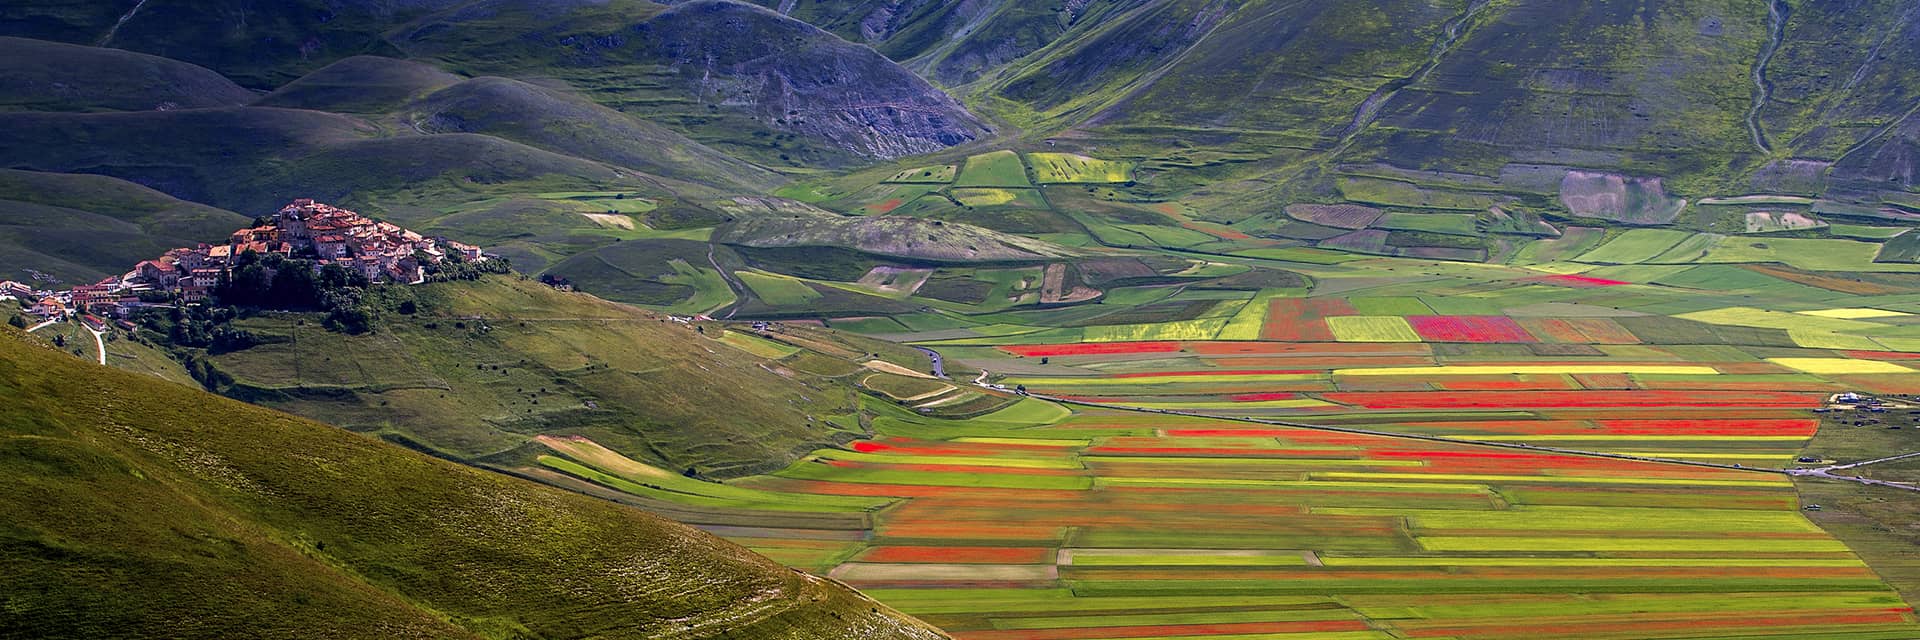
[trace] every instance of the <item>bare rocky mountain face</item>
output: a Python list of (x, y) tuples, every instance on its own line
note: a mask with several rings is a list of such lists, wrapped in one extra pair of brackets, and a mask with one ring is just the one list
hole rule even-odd
[(887, 159), (935, 151), (975, 140), (991, 131), (955, 99), (871, 50), (839, 40), (804, 23), (751, 6), (723, 0), (704, 0), (681, 5), (635, 27), (640, 51), (685, 81), (700, 101), (726, 108), (742, 108), (780, 129), (826, 140), (835, 146), (866, 157)]

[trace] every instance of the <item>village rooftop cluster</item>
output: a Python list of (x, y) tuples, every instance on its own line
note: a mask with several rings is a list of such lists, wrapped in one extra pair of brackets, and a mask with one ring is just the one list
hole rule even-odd
[[(142, 306), (151, 306), (155, 291), (181, 303), (203, 303), (222, 279), (229, 275), (238, 258), (248, 252), (312, 261), (316, 269), (337, 265), (365, 276), (369, 281), (415, 284), (425, 281), (425, 265), (440, 263), (451, 255), (470, 262), (487, 259), (477, 246), (426, 236), (390, 223), (375, 221), (354, 212), (306, 199), (297, 199), (277, 212), (265, 225), (234, 231), (225, 243), (173, 249), (154, 259), (142, 261), (127, 273), (63, 291), (39, 290), (25, 283), (0, 281), (0, 296), (33, 301), (27, 312), (50, 321), (78, 314), (84, 316), (123, 316)], [(98, 317), (88, 317), (89, 324), (100, 324)]]

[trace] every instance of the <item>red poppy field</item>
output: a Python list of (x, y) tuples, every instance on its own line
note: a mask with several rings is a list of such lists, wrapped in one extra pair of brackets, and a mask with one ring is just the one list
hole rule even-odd
[[(886, 436), (846, 454), (825, 451), (783, 472), (740, 483), (753, 489), (804, 495), (870, 495), (899, 497), (872, 517), (870, 533), (809, 565), (947, 629), (960, 639), (1259, 638), (1463, 638), (1767, 636), (1789, 638), (1891, 638), (1917, 629), (1911, 610), (1842, 545), (1800, 517), (1790, 483), (1767, 474), (1258, 425), (1209, 418), (1082, 408), (1047, 421), (939, 441)], [(1798, 438), (1810, 435), (1812, 420), (1782, 415), (1768, 418), (1555, 418), (1405, 421), (1394, 426), (1413, 432), (1636, 437)], [(781, 548), (810, 534), (803, 527), (727, 531), (747, 546)], [(963, 424), (901, 416), (882, 420), (882, 430), (967, 429)], [(963, 476), (926, 472), (928, 466), (972, 468)], [(1034, 469), (1066, 470), (1067, 476), (1034, 476)]]
[[(1432, 284), (1369, 286), (1373, 278), (1326, 266), (1353, 294), (1303, 297), (1269, 294), (1217, 304), (1221, 311), (1155, 326), (994, 328), (971, 337), (946, 329), (923, 342), (992, 384), (1041, 396), (968, 419), (939, 419), (875, 397), (862, 424), (873, 437), (813, 453), (783, 470), (730, 482), (729, 490), (784, 497), (789, 511), (713, 508), (705, 526), (746, 546), (842, 581), (967, 640), (1380, 640), (1422, 638), (1465, 640), (1732, 638), (1873, 640), (1920, 637), (1911, 607), (1845, 544), (1806, 518), (1791, 480), (1769, 469), (1791, 465), (1820, 427), (1813, 412), (1842, 390), (1920, 389), (1920, 368), (1900, 349), (1816, 350), (1798, 342), (1857, 343), (1773, 328), (1680, 321), (1661, 311), (1699, 309), (1698, 294), (1595, 276), (1538, 276), (1497, 280), (1420, 264)], [(1300, 428), (1281, 421), (1368, 432)], [(872, 500), (850, 512), (841, 500)], [(1230, 298), (1211, 290), (1196, 301)]]

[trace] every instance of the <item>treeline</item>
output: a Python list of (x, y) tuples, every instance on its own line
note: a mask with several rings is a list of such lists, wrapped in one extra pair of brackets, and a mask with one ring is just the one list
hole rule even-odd
[(374, 284), (361, 273), (332, 263), (315, 270), (316, 262), (248, 251), (237, 257), (233, 266), (212, 291), (209, 307), (244, 312), (265, 310), (327, 313), (327, 328), (350, 333), (362, 333), (371, 328), (372, 311), (364, 308), (365, 291)]
[[(321, 325), (333, 331), (358, 335), (375, 329), (384, 314), (412, 315), (422, 307), (420, 289), (402, 284), (375, 284), (358, 272), (334, 264), (316, 268), (313, 261), (247, 252), (237, 258), (231, 272), (214, 287), (207, 304), (185, 307), (150, 308), (134, 317), (146, 336), (173, 347), (201, 349), (214, 354), (241, 350), (263, 343), (261, 338), (233, 324), (233, 320), (266, 311), (325, 314)], [(456, 258), (425, 266), (427, 282), (477, 280), (489, 274), (512, 274), (511, 263), (502, 257), (469, 263)]]
[[(316, 262), (248, 251), (239, 256), (229, 274), (214, 289), (210, 306), (232, 309), (243, 313), (263, 310), (326, 313), (325, 326), (332, 330), (353, 334), (363, 333), (372, 329), (382, 311), (381, 301), (374, 291), (381, 288), (357, 271), (331, 264), (315, 269)], [(511, 274), (511, 264), (502, 257), (470, 263), (455, 256), (437, 263), (429, 263), (424, 255), (419, 256), (427, 282), (474, 280), (489, 274)]]

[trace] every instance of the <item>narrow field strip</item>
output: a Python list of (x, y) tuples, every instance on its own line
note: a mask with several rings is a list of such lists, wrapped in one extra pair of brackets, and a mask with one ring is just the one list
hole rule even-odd
[(1579, 374), (1649, 374), (1719, 376), (1720, 371), (1710, 366), (1694, 365), (1599, 364), (1593, 365), (1562, 365), (1446, 365), (1430, 367), (1391, 367), (1336, 369), (1333, 374), (1339, 376), (1439, 376)]

